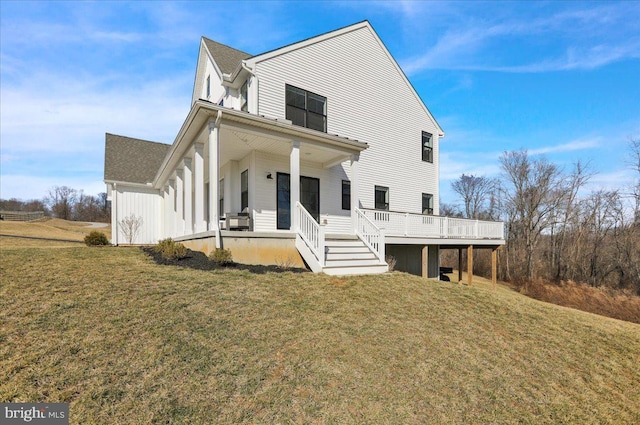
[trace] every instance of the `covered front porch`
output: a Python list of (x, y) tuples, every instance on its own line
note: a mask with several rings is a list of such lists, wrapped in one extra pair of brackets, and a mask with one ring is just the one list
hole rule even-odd
[[(221, 230), (246, 230), (254, 232), (295, 233), (298, 226), (297, 203), (301, 204), (317, 223), (325, 223), (332, 233), (352, 233), (354, 211), (357, 205), (359, 153), (368, 146), (364, 143), (295, 126), (286, 120), (271, 119), (199, 101), (195, 104), (155, 179), (155, 185), (161, 192), (163, 208), (162, 233), (164, 237), (182, 238), (212, 232), (217, 236), (216, 246), (221, 247)], [(349, 188), (347, 208), (342, 191), (345, 186)]]

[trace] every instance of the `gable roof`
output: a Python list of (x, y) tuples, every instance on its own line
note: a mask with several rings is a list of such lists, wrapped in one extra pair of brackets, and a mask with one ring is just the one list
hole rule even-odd
[(106, 133), (105, 144), (105, 154), (104, 177), (105, 181), (134, 183), (141, 184), (151, 183), (171, 146), (171, 145)]
[(203, 36), (202, 38), (213, 59), (223, 74), (232, 74), (244, 59), (251, 57), (252, 55), (217, 42)]
[(409, 88), (437, 129), (440, 137), (444, 137), (444, 131), (426, 105), (404, 72), (378, 35), (371, 24), (367, 19), (360, 22), (340, 28), (296, 42), (247, 58), (246, 62), (250, 68), (254, 68), (257, 63), (268, 60), (311, 45), (354, 31), (365, 28), (370, 32), (383, 51), (396, 69), (400, 77)]

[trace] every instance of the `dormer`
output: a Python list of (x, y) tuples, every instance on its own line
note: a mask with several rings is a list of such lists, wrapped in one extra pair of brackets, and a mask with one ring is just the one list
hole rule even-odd
[[(192, 105), (200, 98), (216, 104), (222, 103), (225, 107), (231, 107), (238, 110), (242, 108), (242, 90), (251, 86), (251, 75), (243, 66), (242, 61), (252, 56), (251, 55), (202, 36), (200, 46), (192, 99)], [(248, 89), (244, 94), (244, 104), (248, 107), (249, 103), (245, 100), (249, 97)], [(243, 87), (246, 82), (247, 86)]]

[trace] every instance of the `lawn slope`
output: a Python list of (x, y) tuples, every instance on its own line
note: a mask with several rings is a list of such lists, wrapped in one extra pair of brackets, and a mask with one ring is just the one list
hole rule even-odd
[(77, 247), (58, 249), (0, 249), (0, 401), (70, 401), (71, 423), (456, 423), (640, 423), (640, 326), (533, 300), (502, 287), (469, 286), (425, 280), (399, 272), (379, 276), (338, 278), (323, 275), (282, 273), (252, 274), (245, 271), (204, 272), (155, 264), (137, 248), (100, 248)]

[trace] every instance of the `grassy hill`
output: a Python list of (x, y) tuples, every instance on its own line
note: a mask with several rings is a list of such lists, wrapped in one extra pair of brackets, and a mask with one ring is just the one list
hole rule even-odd
[(8, 247), (0, 237), (0, 401), (70, 401), (71, 423), (421, 423), (640, 423), (640, 325), (535, 301), (500, 285), (496, 291), (488, 284), (469, 286), (426, 280), (398, 272), (379, 276), (339, 278), (312, 274), (275, 273), (257, 274), (233, 270), (210, 272), (156, 265), (140, 249), (75, 247), (56, 249)]

